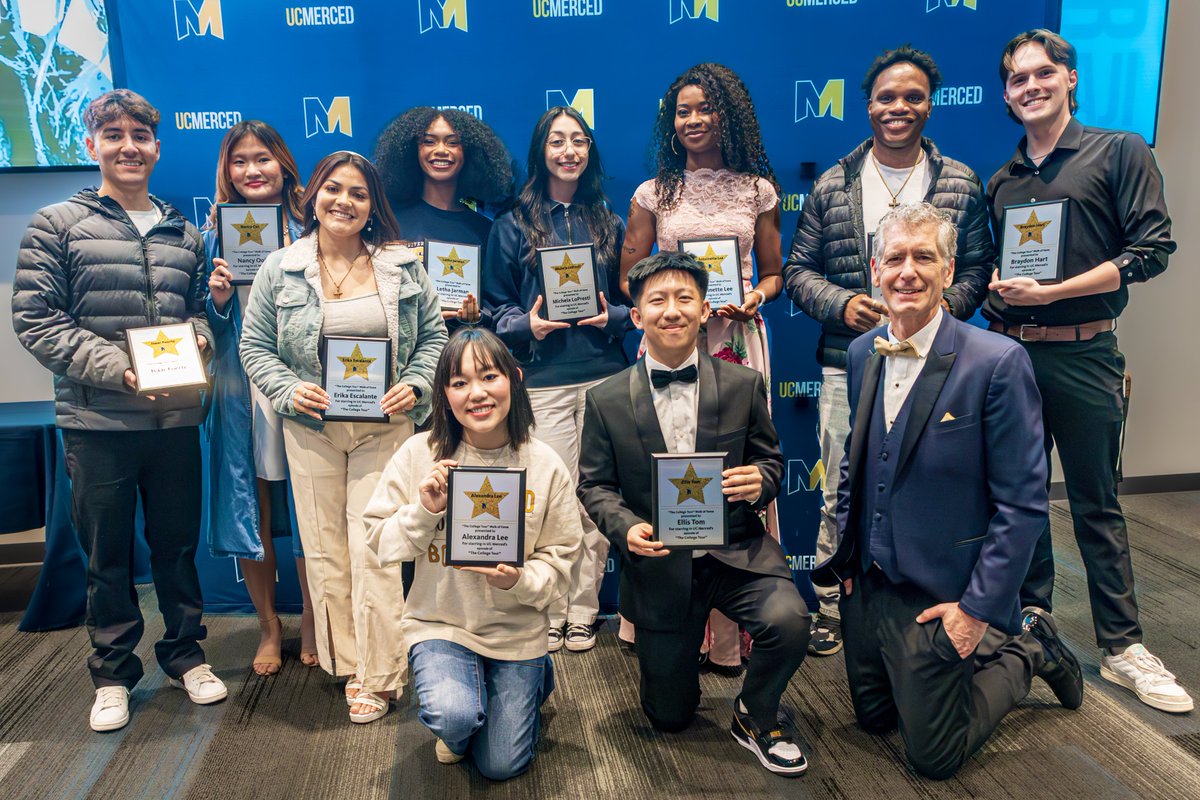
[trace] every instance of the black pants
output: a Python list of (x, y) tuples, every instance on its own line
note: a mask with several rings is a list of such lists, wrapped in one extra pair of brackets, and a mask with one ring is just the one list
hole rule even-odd
[[(1026, 343), (1042, 398), (1048, 464), (1052, 446), (1057, 445), (1076, 539), (1085, 569), (1096, 639), (1100, 647), (1122, 647), (1142, 641), (1125, 520), (1117, 496), (1116, 471), (1119, 457), (1124, 403), (1122, 390), (1125, 362), (1113, 333), (1102, 333), (1084, 343)], [(1022, 606), (1035, 605), (1050, 611), (1055, 574), (1050, 526), (1048, 518), (1021, 592)]]
[(640, 694), (642, 707), (652, 724), (660, 730), (675, 732), (685, 729), (693, 719), (700, 700), (698, 653), (710, 611), (716, 608), (748, 631), (755, 643), (740, 696), (756, 724), (763, 730), (775, 728), (781, 694), (804, 658), (810, 634), (808, 609), (791, 580), (735, 569), (706, 554), (693, 563), (691, 604), (678, 610), (684, 621), (676, 632), (651, 631), (638, 626), (636, 650), (640, 668)]
[(134, 652), (145, 627), (133, 581), (133, 559), (136, 501), (141, 496), (155, 589), (165, 626), (163, 637), (155, 645), (155, 655), (166, 675), (177, 678), (205, 660), (199, 642), (207, 634), (201, 622), (202, 596), (194, 561), (201, 513), (201, 462), (197, 427), (138, 431), (102, 431), (62, 430), (67, 469), (72, 485), (72, 519), (87, 560), (87, 594), (86, 623), (94, 650), (87, 660), (96, 687), (121, 685), (131, 689), (144, 674), (141, 662)]
[(899, 728), (910, 762), (921, 775), (936, 779), (950, 778), (982, 745), (1004, 717), (1028, 692), (1033, 678), (1043, 661), (1042, 647), (1026, 635), (1015, 638), (990, 627), (973, 656), (964, 660), (958, 655), (940, 620), (918, 625), (916, 616), (939, 601), (912, 584), (892, 584), (878, 568), (872, 568), (865, 577), (855, 579), (852, 593), (839, 599), (847, 673), (856, 717), (862, 729), (877, 735)]

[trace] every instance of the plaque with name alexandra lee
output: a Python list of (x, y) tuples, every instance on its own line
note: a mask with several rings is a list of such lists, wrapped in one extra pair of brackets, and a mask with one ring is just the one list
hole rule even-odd
[(233, 276), (232, 283), (236, 285), (246, 285), (251, 284), (259, 268), (270, 253), (283, 247), (283, 224), (282, 209), (281, 205), (245, 204), (219, 204), (217, 208), (217, 224), (219, 256), (225, 260)]
[(172, 389), (203, 387), (208, 383), (200, 354), (194, 325), (190, 322), (125, 329), (125, 333), (131, 365), (136, 377), (138, 395), (153, 394)]
[(652, 454), (653, 540), (662, 542), (667, 549), (715, 549), (729, 545), (728, 505), (722, 492), (722, 474), (727, 454), (720, 452), (683, 454)]
[(389, 418), (379, 404), (391, 385), (391, 340), (387, 338), (326, 336), (321, 341), (322, 386), (330, 398), (330, 405), (323, 415), (324, 421), (387, 422)]
[(1059, 283), (1062, 279), (1064, 234), (1067, 217), (1068, 200), (1064, 200), (1008, 206), (1004, 210), (1002, 225), (1001, 255), (999, 269), (1000, 278), (1029, 277), (1043, 284)]
[(478, 245), (431, 240), (426, 241), (423, 249), (424, 263), (432, 284), (438, 294), (442, 310), (459, 310), (468, 294), (480, 299), (480, 282), (481, 278), (480, 249)]
[(445, 563), (450, 566), (494, 567), (500, 563), (520, 567), (524, 564), (525, 536), (526, 475), (525, 468), (470, 467), (451, 467), (448, 472), (448, 497), (445, 522), (446, 542)]
[(706, 298), (714, 311), (726, 305), (732, 304), (740, 307), (745, 303), (741, 273), (740, 246), (737, 237), (682, 240), (678, 242), (678, 250), (693, 255), (703, 264), (708, 273), (708, 284)]
[(538, 275), (541, 284), (543, 301), (542, 315), (549, 321), (574, 322), (600, 314), (593, 245), (589, 243), (536, 249), (539, 264)]

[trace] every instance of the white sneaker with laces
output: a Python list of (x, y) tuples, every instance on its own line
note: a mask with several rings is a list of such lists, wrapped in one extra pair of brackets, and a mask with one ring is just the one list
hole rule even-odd
[(211, 666), (207, 664), (201, 664), (185, 673), (181, 679), (168, 678), (168, 682), (173, 687), (185, 689), (190, 699), (197, 704), (211, 704), (227, 698), (227, 689), (223, 682), (213, 674)]
[(116, 730), (125, 726), (129, 720), (129, 710), (128, 706), (129, 690), (122, 686), (104, 686), (96, 689), (95, 700), (90, 712), (90, 726), (92, 730), (100, 732)]
[(1177, 683), (1174, 675), (1166, 670), (1161, 660), (1150, 653), (1140, 642), (1130, 646), (1121, 655), (1110, 655), (1103, 650), (1100, 674), (1104, 679), (1133, 691), (1143, 703), (1160, 710), (1173, 713), (1190, 712), (1193, 708), (1193, 701), (1189, 694)]

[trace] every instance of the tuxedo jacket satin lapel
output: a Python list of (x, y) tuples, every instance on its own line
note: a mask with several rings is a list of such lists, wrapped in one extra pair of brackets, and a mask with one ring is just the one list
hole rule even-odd
[[(630, 402), (633, 407), (639, 435), (650, 453), (664, 453), (668, 451), (653, 400), (652, 388), (644, 360), (639, 360), (632, 368), (629, 379)], [(712, 362), (702, 357), (697, 364), (699, 393), (695, 452), (708, 452), (716, 447), (720, 402), (720, 389)]]
[(644, 359), (640, 359), (629, 371), (629, 400), (634, 412), (634, 417), (639, 436), (648, 453), (666, 453), (667, 449), (651, 393), (652, 389)]

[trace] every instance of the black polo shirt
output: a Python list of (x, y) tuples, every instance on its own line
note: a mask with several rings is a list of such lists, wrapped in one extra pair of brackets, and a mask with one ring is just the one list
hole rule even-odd
[(996, 292), (990, 292), (982, 312), (987, 319), (1011, 324), (1070, 325), (1118, 317), (1128, 302), (1128, 284), (1146, 281), (1165, 271), (1169, 254), (1176, 250), (1164, 197), (1163, 178), (1148, 146), (1138, 134), (1083, 126), (1072, 117), (1053, 150), (1038, 166), (1026, 157), (1026, 138), (1021, 139), (1014, 157), (992, 176), (986, 189), (994, 228), (1002, 242), (1001, 224), (1005, 206), (1067, 199), (1066, 246), (1063, 264), (1064, 279), (1081, 274), (1110, 259), (1119, 267), (1122, 286), (1111, 292), (1067, 299), (1040, 306), (1007, 306)]

